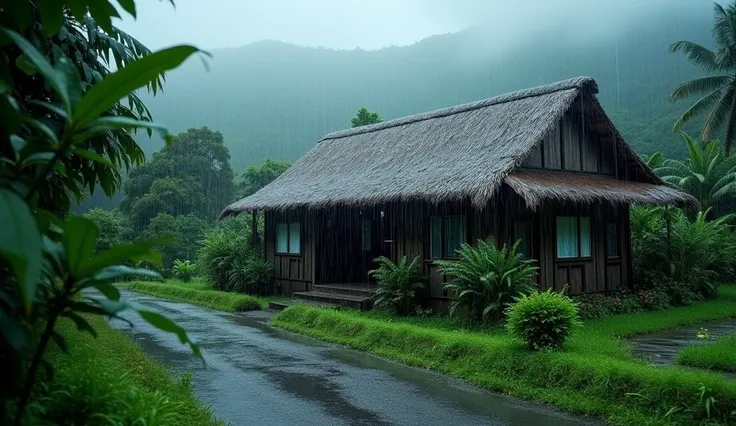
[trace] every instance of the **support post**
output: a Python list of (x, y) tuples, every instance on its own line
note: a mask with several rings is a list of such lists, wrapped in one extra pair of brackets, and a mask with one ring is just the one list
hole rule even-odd
[(252, 211), (252, 239), (253, 249), (257, 252), (259, 248), (259, 240), (257, 224), (257, 213), (254, 209), (254, 211)]

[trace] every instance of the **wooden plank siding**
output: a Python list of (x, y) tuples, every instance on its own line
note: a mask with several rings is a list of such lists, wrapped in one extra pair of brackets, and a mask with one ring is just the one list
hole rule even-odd
[[(539, 271), (535, 281), (541, 289), (553, 288), (559, 290), (567, 286), (570, 294), (611, 291), (630, 286), (632, 277), (631, 261), (629, 209), (627, 205), (578, 205), (548, 201), (533, 210), (529, 209), (523, 199), (504, 184), (483, 209), (473, 207), (469, 200), (440, 203), (413, 201), (386, 203), (363, 208), (333, 207), (315, 210), (297, 209), (285, 212), (266, 212), (264, 235), (267, 261), (273, 262), (276, 280), (284, 293), (309, 290), (313, 284), (346, 283), (369, 283), (368, 271), (374, 267), (374, 259), (382, 254), (397, 262), (402, 256), (420, 257), (425, 278), (424, 298), (428, 306), (440, 310), (446, 310), (452, 297), (443, 287), (448, 278), (438, 272), (435, 260), (431, 258), (431, 217), (460, 215), (465, 218), (466, 241), (473, 244), (479, 239), (495, 236), (500, 244), (514, 244), (514, 221), (530, 221), (532, 225), (532, 257), (536, 258)], [(594, 110), (577, 101), (522, 163), (521, 168), (561, 170), (572, 173), (601, 173), (624, 180), (638, 178), (619, 151), (612, 129), (598, 122), (590, 124)], [(557, 258), (557, 220), (559, 216), (589, 217), (591, 256), (571, 259)], [(301, 254), (275, 254), (275, 225), (296, 220), (301, 223)], [(619, 249), (616, 256), (609, 257), (607, 252), (608, 226), (614, 227)], [(364, 221), (370, 221), (371, 233), (370, 248), (366, 250), (362, 242)]]

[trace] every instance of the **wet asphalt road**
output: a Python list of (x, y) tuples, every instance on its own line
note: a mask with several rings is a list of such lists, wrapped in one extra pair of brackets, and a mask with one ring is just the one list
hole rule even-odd
[[(130, 332), (149, 355), (159, 360), (176, 373), (191, 372), (195, 391), (199, 399), (210, 405), (218, 417), (233, 425), (556, 425), (577, 425), (590, 424), (587, 420), (569, 416), (552, 409), (484, 391), (436, 373), (404, 366), (370, 355), (328, 344), (270, 327), (261, 320), (211, 310), (186, 304), (170, 302), (125, 291), (125, 298), (148, 306), (165, 314), (186, 329), (194, 340), (200, 342), (207, 365), (193, 358), (188, 349), (180, 344), (175, 336), (160, 332), (144, 322), (136, 315), (127, 315), (134, 325)], [(124, 322), (114, 321), (113, 326), (122, 329), (130, 329)]]

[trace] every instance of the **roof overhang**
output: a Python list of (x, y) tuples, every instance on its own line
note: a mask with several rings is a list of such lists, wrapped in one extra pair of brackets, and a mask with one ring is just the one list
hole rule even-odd
[(506, 177), (503, 181), (524, 199), (530, 208), (535, 208), (547, 200), (564, 201), (587, 204), (605, 202), (617, 204), (662, 205), (673, 205), (690, 208), (698, 205), (697, 200), (689, 194), (672, 187), (665, 185), (619, 180), (612, 176), (596, 174), (526, 169), (519, 169)]

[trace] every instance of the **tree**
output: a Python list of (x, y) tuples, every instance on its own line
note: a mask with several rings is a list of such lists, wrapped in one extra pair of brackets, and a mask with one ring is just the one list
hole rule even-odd
[(383, 121), (382, 117), (376, 112), (372, 112), (363, 107), (358, 110), (356, 116), (350, 120), (353, 128), (367, 125), (379, 123)]
[(95, 247), (95, 252), (100, 252), (108, 250), (117, 245), (123, 242), (123, 215), (117, 210), (106, 210), (98, 208), (94, 208), (83, 214), (83, 217), (90, 219), (96, 224), (99, 230), (100, 234)]
[(242, 175), (242, 179), (238, 184), (238, 198), (246, 197), (253, 194), (277, 178), (291, 166), (291, 163), (284, 161), (278, 161), (267, 159), (257, 165), (249, 166)]
[(161, 213), (176, 215), (193, 213), (198, 217), (207, 221), (212, 221), (228, 203), (232, 201), (233, 193), (233, 173), (229, 163), (230, 157), (228, 149), (225, 145), (222, 133), (203, 127), (197, 129), (193, 128), (175, 136), (173, 144), (154, 154), (151, 161), (145, 165), (132, 170), (124, 186), (125, 197), (121, 202), (120, 208), (130, 219), (138, 233), (147, 227), (151, 219)]
[(157, 247), (162, 255), (162, 267), (165, 272), (170, 271), (175, 260), (195, 260), (200, 241), (205, 233), (208, 229), (208, 224), (202, 219), (192, 214), (174, 216), (167, 213), (160, 213), (151, 219), (150, 223), (141, 235), (141, 239), (146, 240), (150, 240), (171, 237), (175, 238), (175, 242)]
[(689, 41), (678, 41), (670, 46), (670, 52), (683, 52), (690, 61), (712, 75), (698, 78), (677, 85), (670, 94), (670, 100), (680, 100), (695, 95), (704, 95), (682, 114), (675, 123), (674, 128), (678, 132), (686, 122), (701, 114), (707, 114), (701, 136), (703, 140), (711, 140), (713, 134), (725, 126), (726, 130), (725, 143), (726, 152), (728, 153), (736, 137), (736, 3), (724, 8), (716, 3), (714, 7), (715, 14), (713, 32), (715, 50), (709, 49), (697, 43)]
[(689, 135), (683, 133), (683, 138), (687, 146), (689, 155), (686, 160), (667, 159), (663, 161), (662, 166), (655, 169), (655, 173), (666, 182), (676, 186), (694, 196), (698, 201), (702, 211), (706, 211), (720, 201), (736, 192), (736, 164), (722, 152), (719, 141), (712, 141), (706, 142), (701, 146), (693, 141)]

